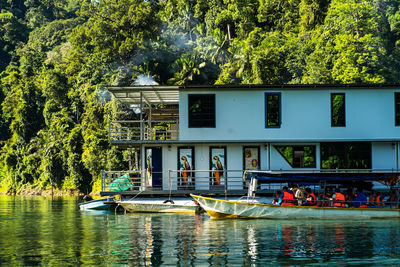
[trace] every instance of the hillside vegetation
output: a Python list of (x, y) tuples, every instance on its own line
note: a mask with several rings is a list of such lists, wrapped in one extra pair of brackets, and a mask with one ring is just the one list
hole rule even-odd
[(0, 4), (0, 100), (1, 104), (0, 137), (0, 192), (16, 192), (28, 188), (47, 189), (51, 186), (61, 190), (98, 191), (101, 169), (127, 169), (127, 154), (108, 145), (107, 132), (109, 119), (129, 118), (130, 112), (115, 112), (122, 109), (110, 97), (103, 85), (133, 85), (139, 75), (149, 76), (159, 84), (225, 84), (396, 83), (400, 82), (400, 0), (321, 0), (202, 0), (194, 1), (172, 0), (97, 0), (91, 1), (69, 0), (2, 0)]

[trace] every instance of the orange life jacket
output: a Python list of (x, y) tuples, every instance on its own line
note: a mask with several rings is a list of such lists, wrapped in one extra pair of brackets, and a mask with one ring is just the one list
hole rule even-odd
[(312, 200), (311, 201), (307, 201), (307, 206), (316, 206), (317, 204), (317, 199), (314, 193), (310, 193), (309, 197), (310, 196)]
[(282, 206), (294, 206), (294, 197), (292, 193), (287, 192), (283, 192), (284, 196), (283, 195)]
[(338, 192), (334, 194), (336, 195), (333, 205), (335, 207), (345, 207), (345, 196), (341, 193)]
[(384, 200), (380, 198), (382, 198), (382, 195), (378, 195), (380, 196), (377, 196), (376, 201), (377, 206), (383, 206), (386, 204), (382, 201)]

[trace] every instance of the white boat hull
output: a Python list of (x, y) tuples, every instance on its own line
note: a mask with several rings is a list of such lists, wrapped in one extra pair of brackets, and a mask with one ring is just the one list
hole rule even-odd
[(193, 200), (173, 200), (172, 204), (170, 201), (164, 204), (165, 200), (124, 200), (122, 201), (116, 202), (123, 207), (126, 211), (131, 212), (145, 212), (168, 213), (194, 213), (198, 211), (198, 207)]
[(110, 209), (111, 205), (112, 206), (111, 202), (115, 199), (112, 197), (108, 197), (106, 198), (98, 199), (80, 203), (78, 205), (81, 211), (82, 210), (92, 209), (99, 210), (105, 210)]
[(265, 204), (244, 202), (223, 200), (192, 195), (191, 195), (210, 216), (214, 218), (255, 218), (278, 219), (364, 219), (387, 218), (400, 218), (400, 209), (380, 208), (350, 208), (328, 207), (291, 206), (280, 206), (269, 204)]

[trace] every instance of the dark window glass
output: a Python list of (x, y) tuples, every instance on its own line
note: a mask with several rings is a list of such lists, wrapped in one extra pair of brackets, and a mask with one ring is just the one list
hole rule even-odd
[(371, 142), (334, 142), (332, 143), (321, 143), (321, 168), (326, 169), (371, 169)]
[(331, 96), (331, 126), (334, 127), (344, 127), (345, 125), (345, 94), (343, 93), (332, 93)]
[(281, 123), (281, 94), (279, 93), (266, 93), (265, 97), (266, 105), (266, 127), (280, 127)]
[(215, 94), (189, 94), (189, 128), (215, 128)]
[(395, 126), (400, 126), (400, 93), (396, 92), (395, 95)]
[(285, 159), (290, 165), (291, 167), (296, 168), (315, 168), (316, 166), (316, 151), (315, 146), (274, 146), (277, 150)]

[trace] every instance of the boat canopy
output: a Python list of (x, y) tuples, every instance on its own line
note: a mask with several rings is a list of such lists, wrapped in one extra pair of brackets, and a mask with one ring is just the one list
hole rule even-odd
[(363, 173), (341, 172), (329, 172), (307, 173), (292, 173), (260, 171), (261, 172), (252, 171), (246, 173), (245, 179), (249, 180), (253, 178), (257, 179), (261, 183), (281, 183), (285, 182), (292, 183), (306, 182), (313, 183), (326, 182), (337, 183), (362, 182), (366, 182), (379, 181), (384, 183), (388, 185), (392, 185), (396, 184), (399, 178), (399, 173), (375, 173), (367, 172)]

